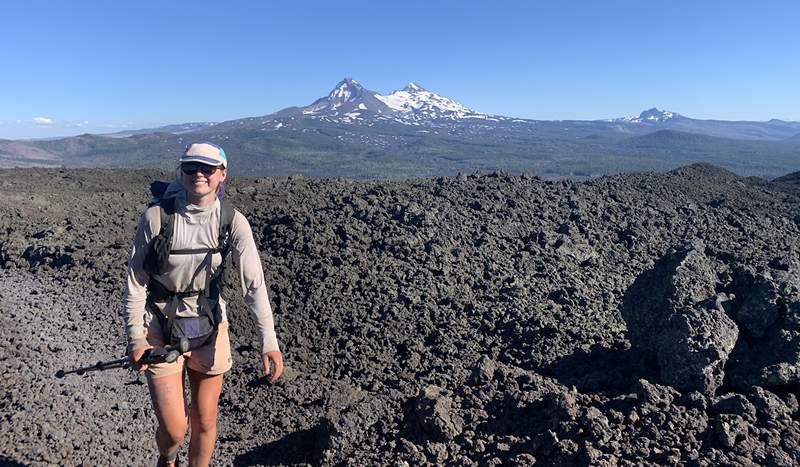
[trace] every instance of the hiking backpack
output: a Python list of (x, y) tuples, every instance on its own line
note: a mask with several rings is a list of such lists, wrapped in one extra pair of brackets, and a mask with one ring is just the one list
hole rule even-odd
[[(220, 298), (228, 254), (231, 248), (231, 227), (235, 211), (231, 204), (220, 198), (220, 221), (217, 247), (213, 248), (183, 249), (171, 250), (173, 233), (174, 217), (176, 209), (174, 197), (161, 199), (168, 185), (164, 182), (153, 182), (150, 187), (154, 198), (150, 206), (158, 205), (160, 213), (160, 230), (150, 241), (144, 262), (144, 268), (150, 275), (146, 306), (158, 319), (167, 344), (177, 346), (183, 338), (188, 339), (190, 350), (206, 345), (215, 339), (221, 318)], [(202, 290), (172, 291), (155, 279), (154, 275), (167, 273), (169, 256), (174, 255), (199, 254), (208, 254), (205, 286)], [(177, 317), (170, 319), (160, 311), (156, 303), (168, 301), (175, 297), (182, 298), (198, 295), (198, 317)], [(219, 268), (211, 274), (211, 256), (215, 253), (221, 253), (221, 262)]]

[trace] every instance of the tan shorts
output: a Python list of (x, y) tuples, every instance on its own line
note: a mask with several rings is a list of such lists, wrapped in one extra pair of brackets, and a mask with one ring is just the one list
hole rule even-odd
[[(204, 346), (197, 348), (182, 355), (174, 362), (149, 365), (146, 371), (147, 376), (153, 378), (170, 375), (182, 371), (185, 363), (188, 368), (206, 375), (216, 375), (226, 373), (232, 367), (232, 360), (228, 328), (228, 321), (220, 323), (215, 341)], [(157, 319), (152, 319), (147, 326), (147, 343), (154, 347), (160, 347), (165, 345), (163, 335)]]

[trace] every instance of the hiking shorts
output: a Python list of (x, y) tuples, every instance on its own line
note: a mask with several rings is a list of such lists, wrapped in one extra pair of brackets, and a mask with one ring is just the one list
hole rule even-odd
[[(182, 372), (184, 364), (190, 369), (206, 375), (218, 375), (227, 372), (232, 366), (232, 359), (228, 328), (228, 320), (219, 324), (215, 341), (185, 353), (174, 362), (170, 363), (165, 362), (149, 365), (145, 372), (148, 378), (156, 378)], [(153, 347), (161, 347), (165, 345), (162, 331), (157, 319), (152, 319), (146, 324), (147, 330), (147, 343)]]

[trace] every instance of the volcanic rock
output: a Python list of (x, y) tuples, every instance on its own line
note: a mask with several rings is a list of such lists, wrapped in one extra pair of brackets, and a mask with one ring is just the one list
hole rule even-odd
[(791, 418), (796, 411), (796, 407), (794, 409), (791, 408), (775, 394), (760, 387), (754, 387), (749, 396), (749, 400), (751, 401), (759, 420), (764, 423), (770, 422), (775, 423), (781, 423)]
[(739, 415), (725, 414), (721, 414), (716, 417), (714, 427), (718, 442), (725, 448), (733, 448), (737, 442), (747, 437), (748, 433), (748, 425)]
[(408, 429), (427, 439), (447, 441), (451, 440), (463, 431), (463, 419), (455, 412), (452, 399), (443, 393), (441, 388), (431, 385), (426, 388), (411, 402), (410, 413), (405, 422)]
[[(701, 164), (670, 172), (610, 176), (578, 183), (496, 173), (399, 182), (292, 178), (231, 179), (226, 196), (248, 219), (264, 267), (278, 335), (288, 372), (279, 384), (267, 384), (260, 369), (257, 326), (241, 297), (236, 273), (225, 284), (234, 361), (220, 397), (215, 465), (429, 465), (799, 465), (800, 427), (796, 394), (798, 317), (796, 271), (799, 193)], [(51, 170), (0, 170), (0, 285), (0, 434), (0, 465), (38, 465), (153, 465), (155, 420), (144, 380), (122, 370), (53, 377), (57, 370), (122, 357), (126, 345), (120, 309), (131, 240), (152, 180), (174, 175), (147, 171)], [(714, 391), (730, 329), (723, 315), (738, 327), (738, 338), (723, 368), (725, 377)], [(693, 363), (692, 374), (681, 373), (678, 361)], [(684, 390), (674, 378), (700, 390)]]
[(742, 266), (734, 276), (734, 286), (737, 299), (734, 304), (736, 318), (742, 330), (742, 335), (732, 353), (728, 371), (731, 384), (743, 390), (752, 386), (779, 387), (800, 382), (800, 270), (796, 256), (792, 253), (786, 257), (771, 260), (771, 265), (781, 267), (777, 269), (762, 266), (760, 270), (754, 270), (754, 266)]
[(723, 304), (728, 297), (716, 293), (718, 278), (722, 265), (705, 254), (705, 245), (700, 241), (667, 255), (656, 263), (653, 268), (639, 276), (627, 291), (621, 307), (622, 315), (627, 322), (631, 341), (637, 347), (656, 355), (663, 381), (683, 391), (697, 390), (712, 395), (722, 383), (725, 375), (723, 369), (729, 354), (735, 345), (738, 332), (736, 325), (728, 316)]

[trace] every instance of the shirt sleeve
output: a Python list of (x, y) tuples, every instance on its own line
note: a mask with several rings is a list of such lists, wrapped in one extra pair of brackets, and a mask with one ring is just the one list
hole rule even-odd
[(147, 285), (149, 281), (149, 275), (144, 269), (143, 264), (152, 235), (153, 230), (152, 221), (152, 209), (148, 209), (141, 217), (135, 235), (131, 254), (129, 258), (126, 287), (124, 297), (124, 315), (129, 352), (148, 347), (146, 336), (147, 332), (144, 324), (145, 306), (147, 295)]
[(280, 350), (275, 332), (273, 314), (269, 299), (261, 261), (252, 233), (251, 226), (245, 217), (237, 211), (232, 222), (232, 249), (234, 264), (238, 266), (244, 301), (255, 316), (262, 341), (262, 353)]

